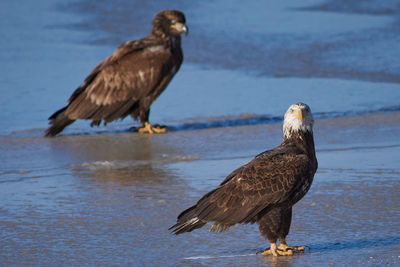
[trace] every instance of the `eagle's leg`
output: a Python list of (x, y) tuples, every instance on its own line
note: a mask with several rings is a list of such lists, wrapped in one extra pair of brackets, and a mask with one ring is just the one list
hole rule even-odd
[(291, 251), (300, 252), (305, 250), (306, 246), (288, 246), (286, 242), (285, 238), (280, 238), (280, 244), (278, 248), (279, 250), (284, 251)]
[[(265, 256), (271, 254), (275, 256), (282, 256), (293, 255), (293, 250), (289, 249), (282, 249), (282, 239), (284, 244), (286, 244), (284, 236), (285, 237), (288, 235), (291, 221), (292, 207), (280, 206), (272, 209), (267, 213), (262, 215), (258, 220), (259, 225), (260, 233), (267, 238), (270, 243), (270, 247), (261, 254)], [(281, 244), (278, 248), (276, 244), (278, 237), (281, 242)]]
[(101, 122), (101, 120), (93, 120), (90, 125), (91, 127), (95, 126), (99, 126)]
[[(166, 127), (162, 127), (157, 125), (154, 126), (149, 123), (149, 119), (151, 100), (150, 98), (145, 98), (141, 104), (139, 105), (142, 105), (142, 110), (138, 113), (141, 123), (142, 121), (142, 127), (138, 129), (139, 134), (140, 133), (144, 133), (155, 134), (166, 133)], [(132, 115), (133, 119), (137, 116), (134, 112)]]
[(147, 120), (142, 126), (142, 127), (138, 129), (138, 132), (141, 133), (157, 134), (162, 133), (166, 133), (166, 127), (155, 126), (151, 125)]
[(269, 248), (262, 252), (262, 255), (265, 256), (272, 254), (274, 256), (279, 256), (277, 255), (284, 256), (293, 255), (293, 251), (291, 250), (284, 251), (279, 249), (276, 244), (277, 243), (270, 243), (270, 248)]

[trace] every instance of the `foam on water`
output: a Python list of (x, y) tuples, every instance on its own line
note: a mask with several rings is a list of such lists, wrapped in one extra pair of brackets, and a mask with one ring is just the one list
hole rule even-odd
[(137, 166), (151, 164), (167, 164), (184, 161), (190, 161), (197, 160), (201, 157), (197, 156), (183, 155), (176, 155), (178, 156), (173, 155), (169, 156), (164, 154), (160, 157), (162, 158), (147, 160), (121, 161), (122, 160), (116, 161), (101, 161), (85, 162), (81, 164), (80, 168), (87, 169), (93, 171), (110, 170), (127, 169), (125, 170), (137, 168)]

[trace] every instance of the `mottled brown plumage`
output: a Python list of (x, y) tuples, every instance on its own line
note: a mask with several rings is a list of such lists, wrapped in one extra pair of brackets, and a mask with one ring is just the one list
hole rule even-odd
[(57, 111), (49, 118), (51, 126), (45, 132), (45, 136), (53, 136), (59, 133), (67, 126), (78, 119), (92, 119), (92, 125), (99, 125), (103, 120), (105, 123), (131, 115), (135, 119), (139, 119), (148, 132), (153, 133), (154, 129), (148, 122), (150, 107), (153, 102), (163, 91), (179, 69), (183, 59), (180, 34), (188, 32), (185, 22), (185, 17), (182, 12), (174, 10), (165, 10), (158, 13), (153, 20), (151, 33), (143, 39), (124, 42), (115, 52), (94, 68), (81, 85), (73, 93), (69, 99), (67, 106)]
[[(280, 255), (290, 254), (295, 248), (286, 246), (285, 238), (289, 231), (292, 213), (292, 206), (302, 198), (310, 188), (317, 166), (312, 129), (313, 121), (312, 115), (308, 106), (302, 103), (298, 103), (291, 106), (286, 113), (284, 123), (284, 138), (282, 143), (274, 149), (262, 153), (246, 164), (232, 172), (218, 187), (205, 195), (193, 206), (180, 214), (176, 224), (170, 228), (176, 234), (188, 232), (203, 226), (208, 222), (214, 222), (210, 231), (221, 232), (235, 224), (258, 223), (261, 234), (271, 242), (271, 254)], [(279, 237), (282, 245), (276, 249), (276, 241)]]

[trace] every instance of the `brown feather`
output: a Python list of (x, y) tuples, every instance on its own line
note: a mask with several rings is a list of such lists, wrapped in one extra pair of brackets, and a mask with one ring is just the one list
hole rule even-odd
[[(303, 177), (310, 177), (310, 171), (316, 167), (310, 165), (308, 154), (301, 150), (296, 142), (290, 143), (285, 141), (282, 145), (273, 150), (267, 151), (259, 155), (247, 164), (236, 170), (223, 181), (221, 185), (201, 198), (196, 205), (191, 208), (192, 213), (201, 221), (205, 223), (211, 221), (215, 222), (221, 226), (229, 226), (239, 223), (254, 223), (259, 213), (266, 212), (275, 206), (288, 202), (293, 206), (306, 192), (297, 192), (303, 181)], [(188, 219), (184, 211), (178, 218), (178, 223)]]

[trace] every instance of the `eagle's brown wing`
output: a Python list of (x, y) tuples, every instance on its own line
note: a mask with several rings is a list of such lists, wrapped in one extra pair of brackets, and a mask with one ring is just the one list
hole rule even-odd
[(165, 48), (165, 44), (156, 39), (145, 39), (135, 41), (131, 41), (124, 43), (110, 56), (94, 68), (78, 89), (77, 88), (70, 98), (65, 113), (70, 120), (83, 119), (91, 119), (95, 121), (103, 120), (107, 122), (129, 115), (134, 107), (137, 102), (152, 94), (154, 90), (158, 90), (160, 86), (164, 86), (163, 81), (167, 79), (170, 80), (174, 74), (170, 72), (173, 66), (170, 61), (171, 54), (170, 50)]
[(196, 205), (181, 213), (178, 217), (178, 222), (173, 227), (176, 234), (191, 231), (202, 226), (209, 221), (216, 222), (211, 230), (221, 231), (237, 223), (254, 223), (259, 213), (281, 203), (288, 201), (290, 197), (293, 197), (297, 191), (301, 189), (301, 182), (303, 177), (309, 175), (309, 164), (307, 155), (297, 153), (297, 151), (287, 151), (293, 148), (288, 148), (282, 149), (278, 147), (277, 149), (265, 152), (243, 166), (236, 170), (227, 177), (221, 185), (201, 198)]

